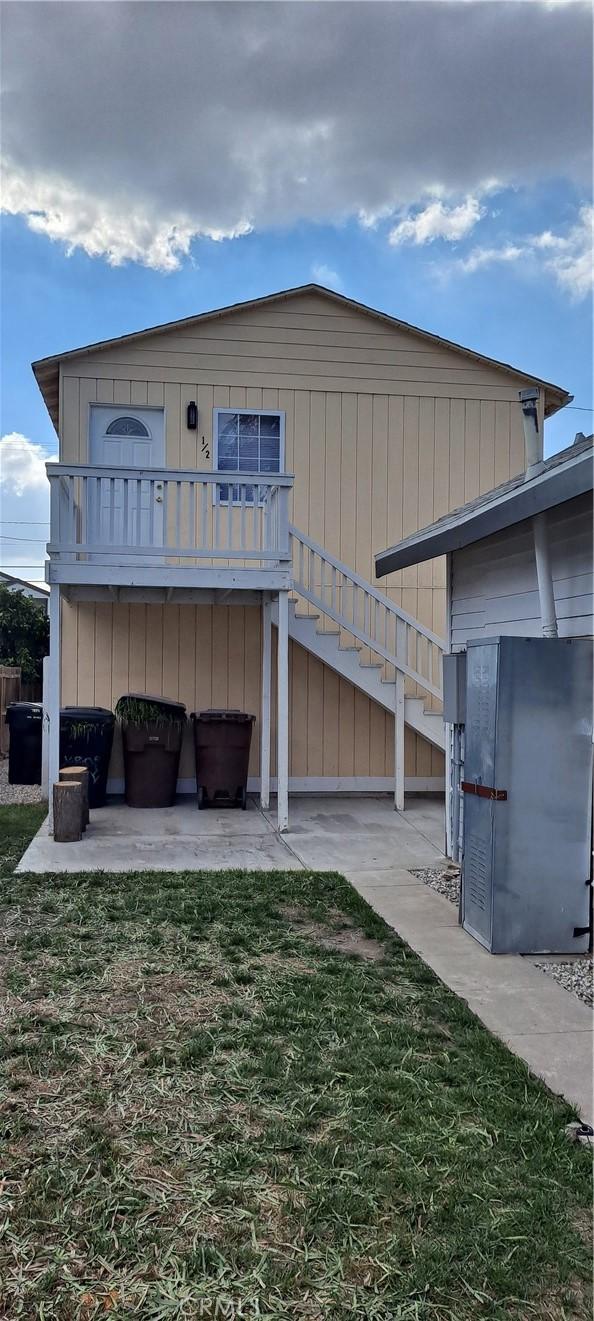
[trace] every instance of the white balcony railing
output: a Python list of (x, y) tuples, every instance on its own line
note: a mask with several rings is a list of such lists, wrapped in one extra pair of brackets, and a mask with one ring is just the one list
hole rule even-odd
[(51, 491), (51, 521), (48, 553), (52, 561), (126, 566), (131, 565), (172, 564), (197, 568), (222, 562), (246, 568), (286, 568), (290, 561), (288, 501), (293, 479), (291, 475), (229, 474), (168, 469), (141, 469), (53, 463), (46, 465)]

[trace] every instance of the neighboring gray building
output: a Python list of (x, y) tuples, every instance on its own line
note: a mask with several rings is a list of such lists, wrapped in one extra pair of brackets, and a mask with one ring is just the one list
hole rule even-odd
[(49, 589), (37, 584), (33, 584), (9, 574), (4, 571), (0, 571), (0, 584), (5, 586), (11, 591), (20, 592), (24, 595), (38, 602), (47, 614), (49, 597)]
[[(446, 554), (447, 558), (447, 626), (444, 672), (448, 653), (463, 652), (470, 640), (507, 635), (530, 638), (545, 635), (568, 639), (592, 637), (594, 632), (593, 581), (593, 437), (578, 435), (573, 445), (536, 465), (532, 475), (519, 475), (379, 554), (374, 558), (378, 577)], [(447, 851), (458, 858), (461, 825), (457, 789), (464, 776), (464, 713), (451, 715), (446, 728)], [(547, 569), (538, 584), (534, 527), (542, 515), (540, 530), (546, 543)], [(444, 688), (452, 694), (464, 686), (463, 671), (452, 662)], [(544, 616), (543, 576), (551, 581), (554, 606), (548, 607), (553, 622)]]
[(451, 513), (376, 556), (376, 572), (379, 576), (447, 554), (448, 610), (446, 651), (462, 648), (469, 639), (496, 634), (539, 636), (542, 630), (532, 527), (533, 515), (546, 511), (558, 632), (560, 637), (577, 637), (593, 635), (593, 438), (579, 435), (573, 445), (545, 460), (539, 473), (525, 480), (524, 473)]

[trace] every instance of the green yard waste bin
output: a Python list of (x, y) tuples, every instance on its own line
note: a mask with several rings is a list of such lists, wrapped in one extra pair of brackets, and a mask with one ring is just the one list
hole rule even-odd
[(252, 731), (256, 717), (238, 710), (211, 709), (192, 714), (198, 799), (198, 808), (203, 809), (209, 805), (224, 806), (238, 806), (245, 810), (247, 803), (247, 781)]
[(186, 718), (186, 709), (184, 704), (165, 698), (142, 694), (126, 694), (117, 703), (116, 714), (121, 723), (125, 774), (125, 799), (129, 806), (139, 808), (159, 808), (172, 806), (175, 801), (179, 764)]
[(60, 767), (82, 766), (87, 767), (89, 774), (89, 807), (93, 809), (103, 807), (106, 801), (108, 773), (114, 734), (115, 720), (114, 714), (106, 708), (68, 706), (60, 710)]

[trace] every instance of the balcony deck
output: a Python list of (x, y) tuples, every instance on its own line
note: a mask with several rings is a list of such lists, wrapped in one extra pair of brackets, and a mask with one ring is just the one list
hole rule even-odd
[(173, 469), (142, 469), (57, 463), (47, 465), (51, 494), (51, 522), (47, 574), (49, 584), (60, 584), (68, 595), (88, 598), (109, 593), (148, 591), (196, 599), (196, 593), (286, 591), (293, 583), (287, 504), (294, 477), (284, 474), (202, 472)]

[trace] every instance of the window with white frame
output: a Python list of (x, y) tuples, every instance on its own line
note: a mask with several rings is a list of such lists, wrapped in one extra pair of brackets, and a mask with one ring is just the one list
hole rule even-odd
[[(213, 428), (215, 468), (220, 472), (273, 474), (282, 472), (284, 467), (284, 430), (285, 414), (281, 411), (218, 408), (214, 410)], [(241, 501), (240, 486), (232, 486), (221, 483), (218, 488), (218, 499), (227, 504), (230, 492), (233, 503)], [(251, 502), (254, 498), (252, 486), (245, 489), (245, 499)]]

